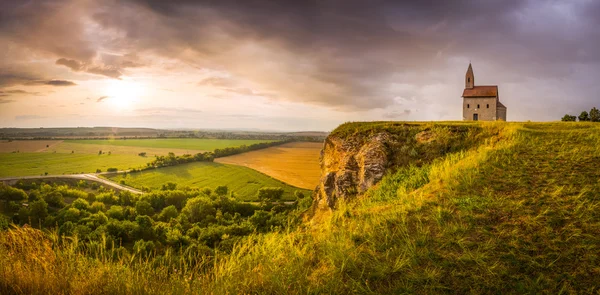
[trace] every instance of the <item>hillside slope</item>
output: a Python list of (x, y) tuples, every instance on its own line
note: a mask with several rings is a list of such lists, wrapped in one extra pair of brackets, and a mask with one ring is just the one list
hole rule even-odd
[[(299, 229), (254, 236), (235, 247), (231, 253), (210, 257), (210, 264), (173, 271), (174, 266), (161, 268), (136, 267), (125, 261), (87, 260), (73, 264), (73, 255), (63, 255), (67, 248), (55, 247), (56, 259), (39, 267), (24, 254), (0, 242), (0, 268), (11, 275), (0, 276), (0, 287), (5, 290), (31, 290), (31, 284), (40, 288), (51, 282), (44, 281), (36, 285), (35, 275), (41, 277), (50, 272), (59, 281), (55, 284), (76, 291), (83, 286), (102, 286), (97, 290), (142, 293), (175, 292), (229, 294), (254, 293), (282, 294), (327, 293), (347, 294), (400, 293), (463, 293), (485, 294), (526, 293), (597, 293), (600, 289), (600, 212), (600, 125), (576, 123), (439, 123), (408, 124), (379, 122), (344, 124), (331, 134), (323, 154), (325, 161), (323, 179), (332, 171), (335, 194), (329, 194), (323, 180), (317, 191), (314, 217)], [(374, 147), (362, 149), (365, 159), (384, 159), (379, 161), (346, 165), (364, 146)], [(364, 172), (366, 167), (373, 171), (384, 170), (381, 174)], [(29, 275), (15, 268), (26, 266)], [(122, 278), (135, 277), (135, 281)]]

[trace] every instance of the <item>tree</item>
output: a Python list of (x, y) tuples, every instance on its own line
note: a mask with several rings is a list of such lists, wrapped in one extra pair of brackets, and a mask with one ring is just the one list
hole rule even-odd
[(154, 210), (150, 203), (146, 201), (137, 201), (135, 205), (135, 209), (137, 214), (140, 215), (146, 215), (150, 216), (154, 214)]
[(71, 206), (77, 209), (82, 210), (88, 211), (90, 210), (90, 206), (88, 202), (85, 200), (81, 198), (77, 198), (71, 205)]
[(294, 193), (294, 195), (296, 198), (297, 199), (303, 199), (305, 196), (303, 192), (301, 191), (296, 190)]
[(48, 204), (43, 200), (38, 200), (29, 204), (29, 210), (30, 210), (29, 214), (32, 218), (32, 223), (35, 225), (39, 223), (43, 223), (43, 222), (48, 215)]
[(182, 215), (186, 217), (189, 222), (194, 223), (202, 221), (209, 216), (213, 216), (217, 213), (211, 201), (208, 197), (194, 197), (196, 198), (189, 199), (184, 207), (181, 212)]
[(171, 191), (176, 190), (177, 186), (177, 184), (172, 182), (167, 182), (167, 183), (162, 185), (161, 190), (166, 191)]
[(228, 191), (228, 187), (226, 186), (219, 186), (215, 188), (215, 193), (220, 196), (224, 196), (227, 195)]
[(28, 195), (23, 190), (9, 186), (2, 184), (0, 184), (0, 199), (2, 199), (8, 201), (13, 201), (20, 202), (25, 201), (28, 199)]
[(595, 107), (594, 107), (590, 110), (589, 115), (590, 121), (595, 122), (600, 122), (600, 110), (599, 110)]
[(569, 122), (573, 121), (572, 122), (576, 121), (577, 117), (572, 115), (566, 114), (562, 117), (561, 121), (565, 122)]
[(589, 112), (583, 111), (578, 117), (579, 121), (582, 122), (589, 121), (590, 119), (588, 113)]
[(164, 222), (169, 222), (172, 218), (176, 218), (178, 215), (179, 214), (176, 207), (174, 205), (170, 205), (170, 206), (164, 208), (159, 215), (159, 220), (166, 221)]
[(54, 207), (61, 208), (65, 206), (63, 195), (59, 192), (55, 191), (49, 193), (44, 196), (44, 200), (49, 204), (47, 205)]
[(25, 207), (21, 207), (18, 212), (19, 220), (19, 221), (21, 225), (26, 224), (29, 220), (29, 210)]
[(115, 205), (114, 205), (110, 207), (106, 213), (106, 214), (108, 217), (120, 220), (122, 220), (124, 217), (123, 207)]
[(105, 204), (101, 202), (96, 202), (98, 201), (94, 202), (93, 202), (91, 206), (90, 211), (94, 213), (101, 212), (105, 210)]
[(279, 187), (264, 187), (266, 188), (261, 188), (258, 192), (258, 198), (261, 202), (265, 203), (269, 202), (273, 202), (281, 199), (284, 193), (283, 189)]

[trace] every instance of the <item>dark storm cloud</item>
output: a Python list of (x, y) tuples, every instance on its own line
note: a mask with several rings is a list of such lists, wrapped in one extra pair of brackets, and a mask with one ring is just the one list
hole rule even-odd
[[(592, 17), (582, 18), (575, 35), (564, 26), (578, 22), (578, 15), (588, 14), (586, 4), (539, 1), (503, 0), (481, 1), (468, 0), (446, 1), (242, 1), (118, 1), (93, 16), (103, 27), (119, 29), (142, 48), (171, 56), (187, 49), (198, 53), (188, 61), (201, 66), (216, 63), (237, 75), (251, 80), (264, 90), (276, 92), (280, 99), (362, 109), (367, 109), (390, 106), (399, 94), (388, 87), (390, 83), (408, 83), (422, 86), (435, 81), (427, 80), (428, 72), (445, 69), (449, 57), (489, 61), (500, 72), (518, 71), (523, 76), (539, 77), (543, 75), (554, 77), (569, 75), (571, 71), (566, 62), (598, 62), (598, 56), (593, 49), (598, 46), (598, 19)], [(263, 54), (260, 50), (241, 53), (240, 44), (254, 43), (269, 50)], [(254, 65), (263, 75), (256, 75), (258, 70), (248, 70)], [(411, 73), (399, 81), (397, 75)]]
[[(164, 0), (48, 1), (0, 3), (0, 33), (10, 40), (34, 49), (52, 53), (56, 56), (58, 65), (67, 67), (76, 72), (85, 72), (113, 78), (122, 77), (125, 68), (145, 65), (134, 55), (107, 55), (100, 52), (101, 46), (121, 52), (151, 53), (178, 60), (198, 68), (217, 68), (253, 85), (240, 87), (236, 81), (202, 81), (201, 84), (248, 94), (268, 93), (276, 99), (325, 105), (338, 109), (362, 109), (385, 108), (400, 103), (394, 98), (402, 95), (402, 91), (390, 86), (395, 83), (409, 84), (419, 87), (436, 83), (447, 84), (459, 79), (447, 75), (458, 72), (450, 62), (454, 59), (483, 61), (497, 73), (496, 80), (521, 84), (526, 79), (559, 79), (578, 74), (574, 67), (581, 64), (591, 67), (591, 74), (598, 74), (600, 39), (600, 1), (494, 0), (485, 1), (467, 0), (443, 1), (426, 0), (400, 1), (276, 1), (258, 0), (242, 1), (224, 0), (220, 1)], [(567, 84), (580, 95), (592, 97), (597, 88)], [(96, 26), (94, 38), (86, 35), (91, 26)]]

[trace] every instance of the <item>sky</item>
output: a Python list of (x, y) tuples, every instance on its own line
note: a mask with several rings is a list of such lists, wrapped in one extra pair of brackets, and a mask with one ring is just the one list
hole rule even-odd
[(508, 121), (557, 121), (567, 112), (575, 115), (600, 105), (600, 1), (586, 0), (465, 0), (443, 1), (426, 0), (400, 1), (313, 0), (301, 1), (247, 0), (243, 1), (139, 0), (0, 0), (0, 127), (79, 127), (104, 126), (170, 128), (232, 128), (289, 131), (329, 131), (344, 122), (383, 120), (416, 121), (461, 120), (464, 78), (469, 62), (473, 65), (476, 85), (498, 85), (500, 100), (507, 108)]

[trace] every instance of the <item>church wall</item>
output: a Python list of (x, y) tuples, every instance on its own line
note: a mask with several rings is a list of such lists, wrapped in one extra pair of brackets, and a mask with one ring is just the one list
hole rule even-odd
[(498, 120), (506, 121), (506, 112), (507, 112), (506, 108), (497, 108), (497, 114)]
[[(473, 114), (478, 114), (478, 120), (483, 121), (494, 121), (498, 119), (497, 110), (497, 97), (491, 97), (489, 98), (463, 98), (463, 120), (468, 121), (473, 120)], [(479, 108), (476, 107), (479, 105)], [(486, 106), (489, 105), (489, 108)]]

